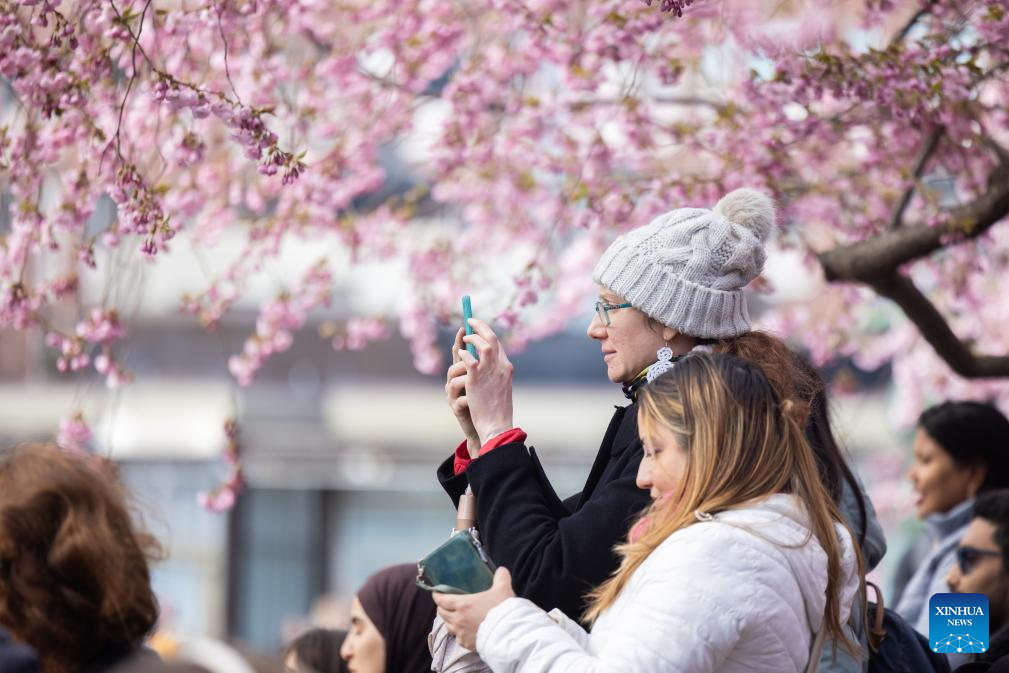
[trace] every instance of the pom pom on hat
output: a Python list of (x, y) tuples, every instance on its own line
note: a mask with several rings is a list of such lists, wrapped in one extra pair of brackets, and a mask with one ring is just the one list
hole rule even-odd
[(775, 223), (775, 206), (771, 199), (766, 195), (756, 190), (748, 188), (739, 188), (726, 195), (716, 204), (714, 211), (721, 214), (732, 223), (744, 227), (749, 230), (762, 242), (766, 242)]

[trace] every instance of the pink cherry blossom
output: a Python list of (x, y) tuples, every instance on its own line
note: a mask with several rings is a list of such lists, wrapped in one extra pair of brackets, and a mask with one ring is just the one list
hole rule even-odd
[(58, 433), (56, 439), (57, 443), (63, 448), (71, 451), (88, 452), (88, 445), (92, 437), (92, 431), (80, 411), (70, 416), (60, 419)]
[(234, 507), (240, 494), (244, 487), (244, 480), (240, 456), (240, 445), (238, 441), (239, 430), (237, 424), (232, 418), (224, 423), (224, 431), (227, 442), (223, 455), (228, 471), (226, 476), (216, 487), (209, 491), (201, 492), (197, 495), (197, 501), (200, 506), (209, 511), (217, 513), (227, 512)]
[[(443, 329), (459, 324), (458, 296), (483, 291), (495, 298), (482, 315), (497, 320), (512, 348), (563, 329), (586, 310), (594, 261), (614, 237), (676, 206), (711, 206), (728, 191), (745, 184), (773, 194), (781, 212), (777, 245), (800, 251), (812, 277), (820, 275), (817, 253), (880, 236), (900, 226), (949, 227), (951, 207), (975, 202), (1003, 172), (1009, 141), (1009, 90), (1005, 75), (1009, 12), (998, 2), (883, 0), (842, 3), (752, 1), (492, 0), (478, 7), (446, 0), (377, 0), (363, 4), (261, 0), (206, 5), (34, 1), (6, 4), (0, 15), (0, 74), (18, 109), (0, 129), (0, 178), (8, 195), (0, 240), (0, 328), (42, 333), (66, 376), (94, 367), (110, 386), (130, 381), (121, 354), (129, 338), (110, 304), (82, 305), (82, 279), (110, 277), (109, 297), (130, 280), (113, 272), (120, 261), (141, 258), (151, 265), (174, 253), (182, 234), (213, 256), (233, 232), (242, 245), (212, 277), (179, 298), (180, 311), (208, 330), (216, 330), (292, 241), (317, 243), (333, 256), (333, 268), (308, 261), (259, 305), (254, 327), (240, 350), (228, 355), (227, 366), (240, 385), (250, 385), (267, 360), (317, 331), (336, 348), (358, 349), (395, 331), (408, 340), (415, 367), (430, 374), (443, 368)], [(992, 397), (1009, 405), (1009, 388), (1002, 380), (968, 381), (953, 374), (903, 314), (864, 286), (830, 284), (812, 302), (778, 307), (757, 325), (776, 327), (803, 343), (819, 363), (847, 356), (866, 368), (891, 364), (897, 386), (895, 418), (907, 421), (923, 404), (948, 395)], [(1009, 250), (1004, 216), (982, 237), (966, 242), (961, 231), (946, 232), (943, 250), (902, 267), (965, 342), (983, 353), (1009, 353), (1009, 299), (1000, 284)], [(353, 274), (378, 261), (406, 269), (393, 315), (333, 315), (334, 272)]]

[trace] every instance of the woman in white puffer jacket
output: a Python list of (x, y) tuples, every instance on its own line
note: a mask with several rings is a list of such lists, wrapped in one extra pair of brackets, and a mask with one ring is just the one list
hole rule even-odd
[(495, 673), (731, 673), (800, 673), (819, 657), (820, 636), (855, 648), (844, 628), (860, 583), (861, 559), (838, 510), (819, 480), (815, 460), (802, 432), (805, 412), (790, 400), (780, 401), (758, 366), (732, 356), (691, 354), (642, 390), (638, 419), (645, 451), (637, 483), (652, 493), (653, 505), (631, 529), (626, 543), (617, 548), (623, 561), (614, 576), (595, 591), (586, 619), (594, 623), (591, 633), (555, 610), (550, 615), (512, 593), (507, 570), (498, 570), (492, 590), (468, 596), (434, 595), (440, 614), (462, 645), (475, 649)]

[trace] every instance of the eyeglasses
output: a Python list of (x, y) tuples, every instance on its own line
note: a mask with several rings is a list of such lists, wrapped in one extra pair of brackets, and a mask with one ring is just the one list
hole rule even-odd
[(984, 549), (968, 546), (961, 546), (956, 549), (956, 556), (961, 574), (966, 575), (971, 573), (977, 563), (984, 557), (1005, 557), (1004, 553), (999, 551)]
[(609, 311), (625, 308), (629, 308), (633, 305), (629, 303), (615, 304), (611, 304), (598, 301), (595, 304), (595, 312), (604, 326), (611, 326), (611, 321), (609, 315)]

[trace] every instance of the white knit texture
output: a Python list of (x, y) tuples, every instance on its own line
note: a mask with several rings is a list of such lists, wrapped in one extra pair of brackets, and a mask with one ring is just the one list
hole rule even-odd
[(713, 210), (698, 208), (680, 208), (656, 217), (652, 222), (618, 237), (603, 254), (593, 271), (594, 280), (658, 321), (686, 335), (705, 338), (728, 338), (750, 332), (750, 322), (742, 288), (759, 275), (765, 261), (764, 242), (775, 224), (775, 209), (770, 197), (751, 189), (738, 189), (725, 196)]

